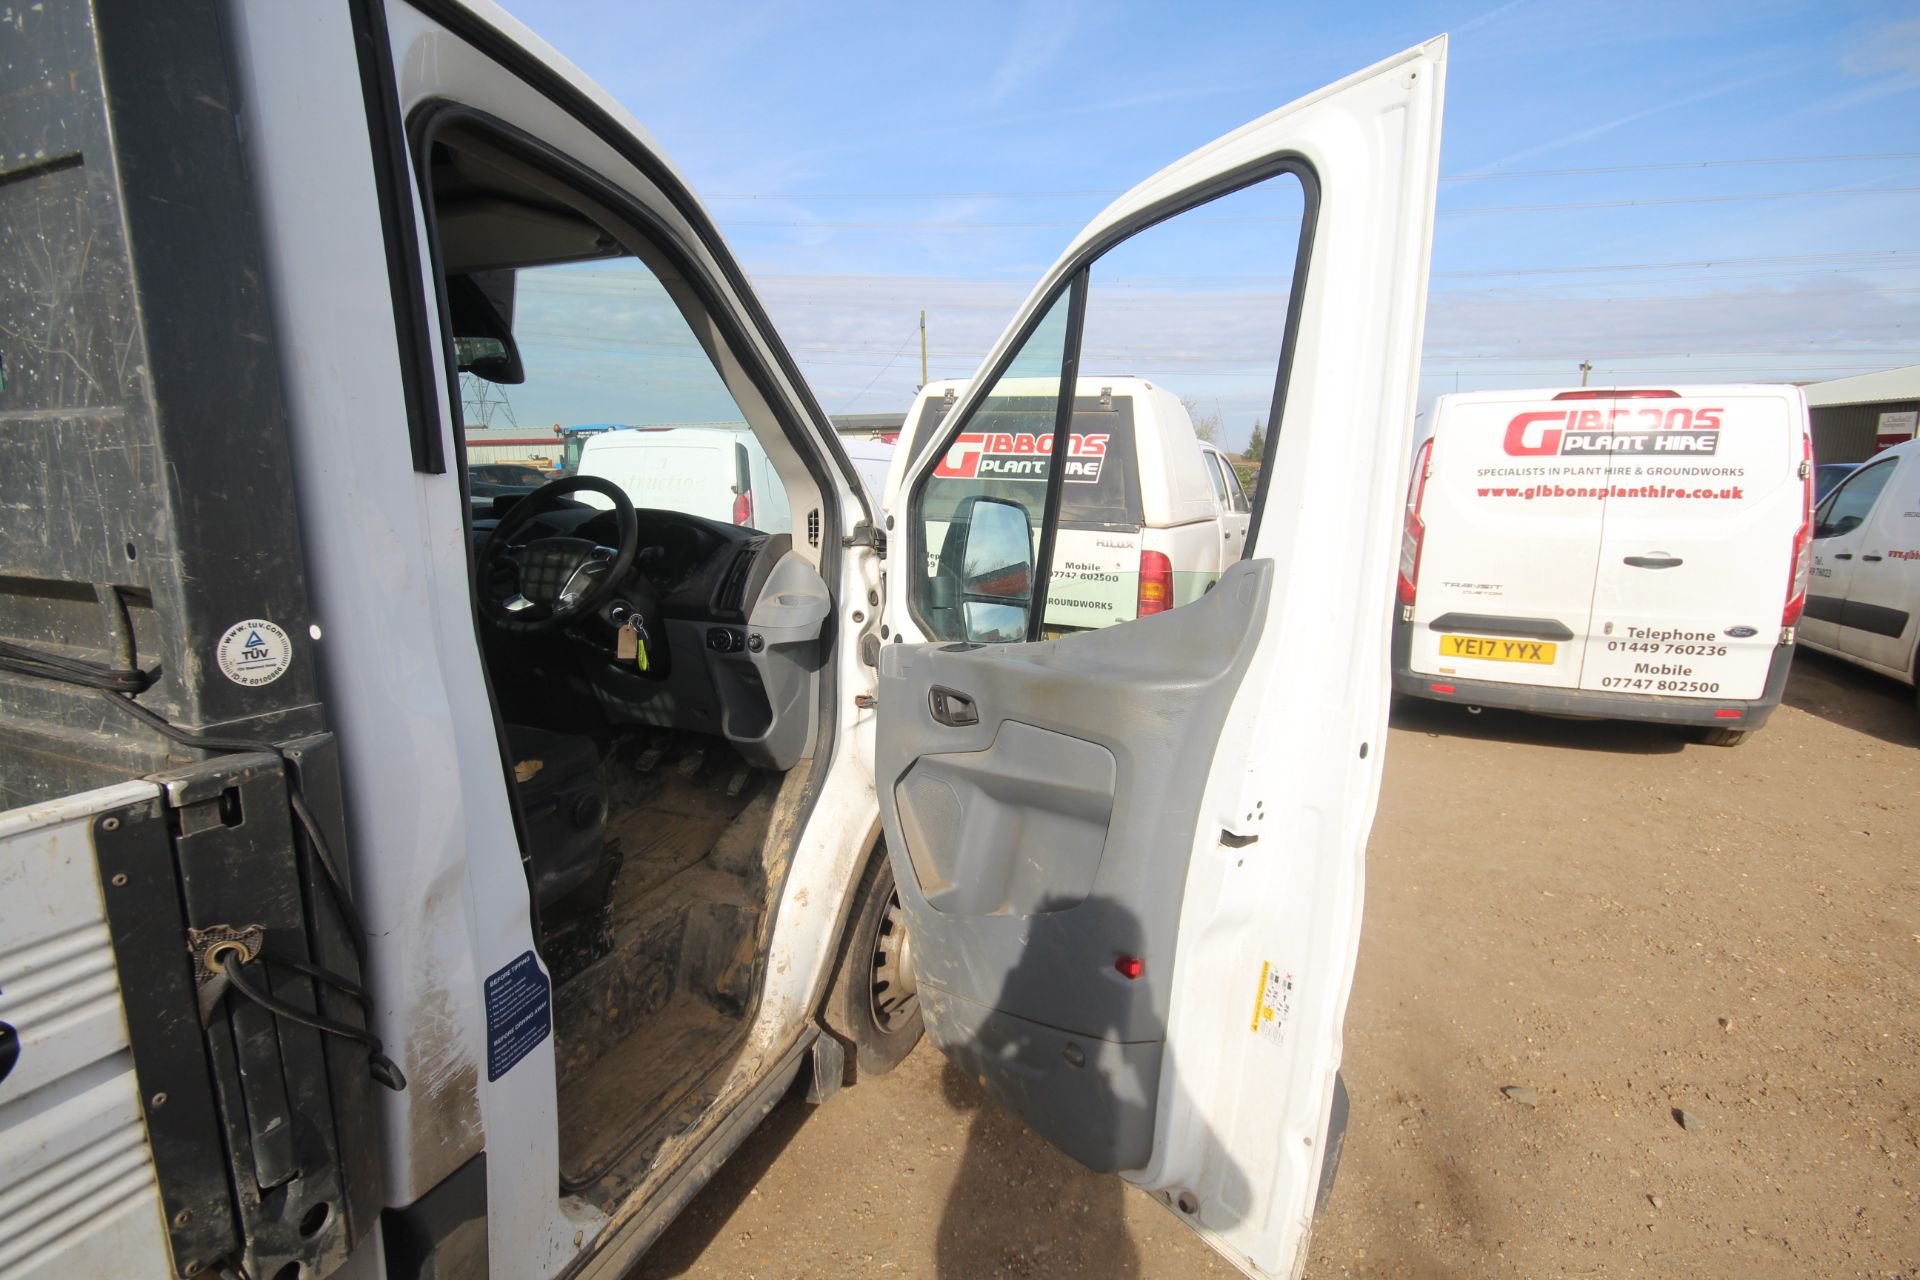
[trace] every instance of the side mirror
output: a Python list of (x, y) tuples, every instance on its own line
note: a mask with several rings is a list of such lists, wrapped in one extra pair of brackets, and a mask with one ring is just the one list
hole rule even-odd
[(978, 643), (1017, 641), (1026, 639), (1031, 604), (1033, 575), (1033, 546), (1031, 522), (1024, 506), (1001, 498), (971, 497), (956, 514), (965, 521), (966, 533), (961, 557), (958, 590), (967, 640)]

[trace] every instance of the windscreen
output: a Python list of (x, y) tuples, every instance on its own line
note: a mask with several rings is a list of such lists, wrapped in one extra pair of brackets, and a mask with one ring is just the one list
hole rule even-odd
[[(1056, 402), (1054, 396), (995, 396), (954, 442), (927, 482), (922, 510), (926, 520), (950, 520), (961, 501), (968, 496), (1008, 497), (1037, 515), (1043, 509), (1046, 483), (1050, 472)], [(1062, 525), (1135, 530), (1142, 524), (1140, 484), (1136, 461), (1132, 397), (1076, 397), (1060, 513)], [(917, 455), (937, 430), (952, 402), (937, 398), (927, 402), (913, 431), (912, 452)]]

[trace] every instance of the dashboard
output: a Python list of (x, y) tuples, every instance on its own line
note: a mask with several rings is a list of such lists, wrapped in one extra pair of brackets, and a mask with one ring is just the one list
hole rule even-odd
[[(810, 564), (793, 552), (791, 538), (672, 511), (637, 508), (638, 550), (626, 576), (593, 611), (552, 632), (528, 636), (483, 626), (487, 667), (503, 715), (511, 722), (576, 734), (629, 726), (652, 726), (722, 735), (751, 765), (788, 769), (811, 747), (816, 713), (821, 629), (831, 604), (826, 587)], [(563, 499), (538, 513), (514, 534), (516, 543), (564, 536), (611, 548), (621, 541), (614, 512)], [(473, 557), (479, 564), (499, 519), (476, 501)], [(511, 587), (511, 580), (497, 580), (481, 589)]]
[[(743, 621), (745, 607), (753, 598), (751, 591), (720, 592), (737, 573), (742, 553), (768, 546), (769, 537), (757, 531), (678, 512), (636, 508), (639, 535), (637, 552), (625, 586), (631, 594), (644, 594), (656, 601), (665, 617)], [(557, 536), (587, 539), (604, 546), (617, 546), (620, 541), (615, 513), (580, 503), (562, 503), (534, 518), (516, 537), (517, 542)], [(474, 520), (474, 556), (478, 559), (499, 520), (491, 514)], [(749, 572), (738, 585), (751, 588), (754, 575)], [(601, 613), (619, 601), (620, 591)], [(757, 575), (763, 579), (770, 564)]]

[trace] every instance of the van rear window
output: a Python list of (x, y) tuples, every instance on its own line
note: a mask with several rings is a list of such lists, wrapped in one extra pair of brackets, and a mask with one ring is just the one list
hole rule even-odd
[[(1050, 470), (1055, 402), (1052, 396), (992, 396), (952, 444), (928, 481), (922, 510), (927, 521), (949, 520), (962, 500), (971, 495), (1009, 498), (1026, 507), (1038, 523)], [(1061, 502), (1062, 526), (1137, 530), (1143, 522), (1131, 397), (1116, 396), (1103, 403), (1099, 397), (1076, 397), (1071, 421), (1068, 464)], [(952, 402), (941, 399), (928, 400), (913, 431), (911, 451), (916, 456), (938, 431)]]

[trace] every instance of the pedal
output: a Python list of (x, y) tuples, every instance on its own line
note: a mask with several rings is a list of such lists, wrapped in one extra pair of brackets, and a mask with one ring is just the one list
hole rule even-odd
[(693, 778), (699, 773), (706, 763), (706, 754), (704, 749), (698, 748), (680, 759), (677, 765), (677, 769), (681, 777), (689, 780)]
[(653, 771), (667, 753), (667, 746), (658, 744), (650, 746), (637, 757), (635, 767), (639, 772), (646, 773)]
[(750, 767), (742, 765), (730, 776), (726, 786), (726, 795), (730, 798), (737, 798), (746, 787), (751, 775)]

